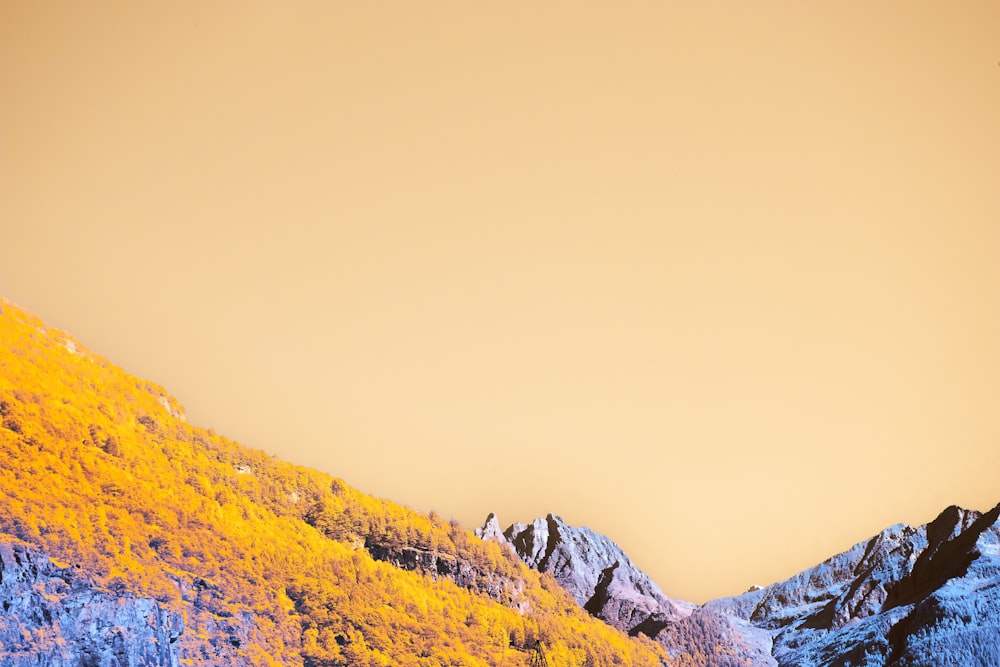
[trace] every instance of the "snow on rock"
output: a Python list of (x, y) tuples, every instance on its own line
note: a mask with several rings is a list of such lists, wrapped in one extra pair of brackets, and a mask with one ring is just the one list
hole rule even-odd
[(473, 533), (480, 539), (487, 541), (495, 541), (501, 544), (507, 543), (506, 539), (499, 523), (498, 519), (494, 513), (490, 513), (487, 518), (482, 527), (476, 528)]
[(477, 536), (509, 544), (526, 564), (541, 572), (548, 572), (587, 611), (626, 632), (654, 637), (675, 659), (687, 653), (684, 664), (759, 667), (1000, 667), (1000, 505), (985, 514), (950, 506), (929, 524), (916, 527), (900, 523), (786, 580), (764, 587), (755, 586), (742, 595), (711, 601), (701, 607), (669, 598), (608, 538), (585, 528), (571, 527), (552, 513), (527, 524), (515, 523), (501, 533), (496, 516), (491, 514)]
[(709, 602), (704, 607), (740, 618), (773, 634), (773, 655), (781, 667), (919, 667), (935, 665), (1000, 666), (1000, 505), (985, 514), (952, 506), (943, 511), (933, 522), (919, 527), (898, 524), (810, 569), (781, 582), (738, 596)]
[(607, 537), (585, 527), (570, 526), (553, 513), (527, 524), (515, 523), (500, 534), (496, 515), (490, 514), (485, 523), (475, 532), (481, 539), (493, 539), (510, 545), (524, 563), (541, 572), (550, 574), (590, 614), (631, 635), (645, 635), (657, 640), (675, 659), (685, 655), (686, 664), (710, 667), (772, 667), (776, 664), (770, 655), (771, 634), (744, 621), (666, 596), (657, 584), (633, 563), (617, 544)]
[[(538, 518), (529, 524), (514, 523), (503, 532), (503, 537), (527, 565), (541, 572), (551, 573), (558, 583), (572, 595), (579, 605), (595, 616), (631, 634), (645, 634), (653, 638), (670, 621), (690, 613), (693, 605), (668, 598), (656, 584), (628, 558), (618, 545), (608, 538), (585, 527), (572, 527), (553, 513), (543, 518)], [(482, 531), (493, 530), (488, 519)]]

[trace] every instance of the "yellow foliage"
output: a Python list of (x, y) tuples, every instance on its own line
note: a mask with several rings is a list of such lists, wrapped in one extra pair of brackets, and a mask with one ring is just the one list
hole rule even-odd
[[(667, 663), (664, 650), (646, 639), (631, 639), (582, 612), (569, 596), (492, 543), (483, 543), (456, 525), (356, 491), (341, 480), (282, 461), (185, 422), (178, 402), (159, 386), (128, 375), (74, 340), (0, 299), (0, 538), (24, 542), (94, 574), (101, 585), (155, 598), (187, 615), (183, 662), (196, 665), (201, 651), (235, 619), (253, 618), (249, 640), (229, 644), (231, 653), (254, 665), (448, 665), (558, 666), (607, 665), (652, 666)], [(426, 568), (402, 569), (389, 563), (407, 553), (418, 553), (442, 563), (468, 563), (463, 586)]]

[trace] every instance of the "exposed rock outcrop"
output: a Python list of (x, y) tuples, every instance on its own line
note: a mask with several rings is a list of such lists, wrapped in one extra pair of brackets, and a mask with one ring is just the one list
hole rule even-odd
[(130, 666), (177, 667), (179, 658), (178, 641), (185, 629), (182, 616), (163, 608), (155, 601), (98, 589), (74, 567), (59, 567), (45, 555), (18, 545), (0, 542), (0, 667), (126, 667)]
[(505, 545), (507, 542), (497, 516), (491, 512), (481, 527), (474, 529), (474, 533), (479, 539), (486, 540), (492, 540)]
[(421, 572), (435, 578), (442, 577), (450, 580), (459, 586), (487, 596), (502, 604), (515, 607), (523, 611), (527, 608), (521, 599), (523, 590), (523, 581), (504, 577), (488, 567), (481, 567), (469, 560), (436, 550), (380, 542), (369, 537), (365, 542), (365, 548), (373, 559), (387, 563), (404, 570)]

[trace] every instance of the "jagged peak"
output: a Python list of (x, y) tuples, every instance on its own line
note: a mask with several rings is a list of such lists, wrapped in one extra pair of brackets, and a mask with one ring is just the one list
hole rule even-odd
[(836, 654), (843, 645), (858, 645), (881, 653), (905, 651), (907, 639), (925, 627), (942, 622), (940, 630), (950, 627), (942, 609), (962, 619), (958, 627), (966, 627), (978, 613), (984, 618), (995, 612), (987, 594), (968, 610), (956, 601), (955, 591), (988, 590), (995, 586), (996, 568), (994, 560), (1000, 553), (1000, 531), (996, 526), (1000, 513), (1000, 505), (985, 513), (952, 505), (943, 509), (933, 521), (916, 527), (901, 523), (889, 527), (815, 566), (761, 589), (706, 603), (705, 608), (742, 618), (774, 634), (774, 654), (781, 664), (829, 664), (813, 662), (818, 655)]
[[(666, 626), (667, 622), (690, 613), (693, 605), (668, 598), (649, 576), (634, 565), (618, 544), (608, 537), (588, 527), (569, 525), (560, 515), (550, 512), (527, 523), (512, 523), (503, 533), (503, 538), (525, 564), (541, 572), (551, 573), (559, 584), (571, 594), (578, 604), (593, 615), (626, 632), (655, 635)], [(491, 514), (477, 534), (484, 539), (495, 530), (495, 517)]]
[(496, 541), (502, 544), (508, 542), (500, 526), (499, 521), (495, 513), (490, 512), (487, 517), (482, 526), (478, 527), (473, 531), (476, 536), (483, 540), (491, 540)]
[(928, 530), (933, 526), (937, 530), (963, 531), (982, 516), (981, 512), (964, 508), (958, 505), (952, 504), (941, 511), (935, 519), (928, 524)]

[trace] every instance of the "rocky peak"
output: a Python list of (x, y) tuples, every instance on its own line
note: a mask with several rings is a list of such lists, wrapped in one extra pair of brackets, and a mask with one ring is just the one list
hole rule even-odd
[(869, 665), (1000, 664), (1000, 647), (996, 639), (1000, 630), (1000, 505), (985, 514), (953, 506), (944, 510), (935, 520), (920, 527), (897, 524), (810, 569), (759, 590), (707, 603), (705, 608), (747, 620), (756, 627), (770, 631), (774, 639), (774, 656), (782, 666)]
[(475, 533), (482, 539), (492, 539), (509, 544), (524, 563), (542, 573), (550, 573), (561, 586), (570, 593), (579, 605), (595, 616), (622, 630), (634, 635), (641, 633), (654, 637), (672, 620), (690, 613), (693, 605), (668, 598), (654, 582), (632, 562), (617, 544), (607, 537), (588, 528), (571, 526), (560, 517), (551, 513), (530, 523), (515, 523), (499, 534), (499, 522), (493, 513)]
[(933, 521), (921, 529), (926, 545), (902, 579), (894, 583), (885, 602), (887, 608), (913, 603), (928, 596), (952, 579), (965, 577), (972, 563), (983, 554), (977, 547), (984, 534), (988, 541), (992, 536), (994, 543), (1000, 531), (997, 525), (1000, 509), (999, 505), (985, 514), (972, 510), (965, 510), (956, 506), (949, 506)]
[(475, 529), (474, 534), (480, 539), (487, 541), (491, 540), (496, 541), (502, 544), (506, 543), (506, 539), (495, 514), (491, 512), (482, 526)]

